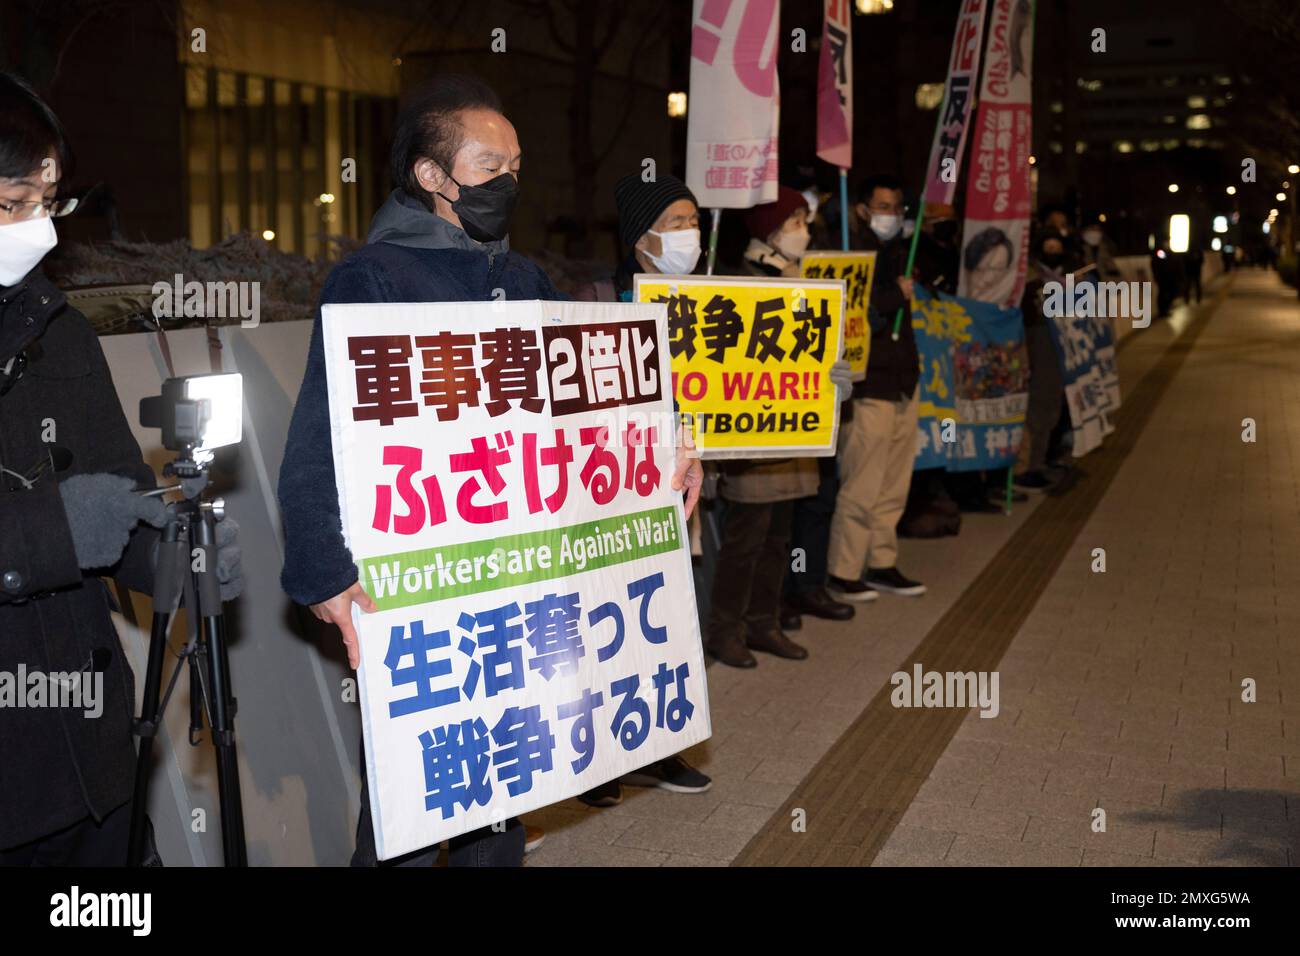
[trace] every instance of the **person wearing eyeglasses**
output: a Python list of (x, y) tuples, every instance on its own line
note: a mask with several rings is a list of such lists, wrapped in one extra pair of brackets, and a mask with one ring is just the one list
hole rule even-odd
[[(113, 576), (132, 590), (152, 591), (154, 545), (166, 516), (163, 501), (135, 490), (154, 487), (154, 477), (129, 429), (94, 329), (40, 270), (41, 259), (58, 243), (54, 220), (75, 210), (76, 201), (62, 194), (72, 157), (60, 121), (24, 80), (0, 72), (0, 781), (0, 866), (125, 866), (136, 750), (131, 732), (134, 703), (133, 677), (110, 616), (109, 594), (100, 576)], [(238, 592), (238, 582), (228, 575), (222, 598)]]

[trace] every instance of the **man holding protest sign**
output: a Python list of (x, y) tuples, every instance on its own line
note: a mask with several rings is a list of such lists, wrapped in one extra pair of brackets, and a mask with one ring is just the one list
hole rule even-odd
[[(563, 298), (540, 268), (509, 249), (508, 232), (517, 196), (521, 152), (514, 128), (503, 114), (499, 97), (480, 80), (443, 75), (415, 89), (398, 117), (392, 151), (392, 174), (398, 186), (373, 221), (367, 245), (335, 268), (322, 291), (321, 304), (457, 302)], [(293, 417), (281, 471), (279, 495), (285, 530), (285, 564), (281, 581), (286, 592), (322, 620), (340, 628), (352, 667), (360, 664), (361, 652), (352, 620), (354, 604), (364, 612), (377, 608), (358, 580), (358, 569), (343, 537), (334, 459), (321, 316), (317, 314), (305, 376)], [(516, 820), (452, 837), (449, 861), (454, 865), (516, 865), (522, 860), (525, 834)], [(363, 783), (355, 865), (375, 865), (378, 858), (367, 783)], [(686, 509), (694, 507), (702, 475), (697, 462), (680, 455), (671, 487), (688, 490)], [(402, 857), (401, 865), (432, 865), (437, 856), (436, 845)], [(378, 394), (392, 400), (386, 381)]]

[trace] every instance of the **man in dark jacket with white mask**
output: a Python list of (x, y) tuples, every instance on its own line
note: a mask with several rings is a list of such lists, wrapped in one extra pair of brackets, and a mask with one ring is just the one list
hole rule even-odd
[[(876, 175), (864, 181), (856, 211), (866, 226), (861, 247), (878, 251), (867, 316), (871, 337), (866, 378), (853, 386), (853, 412), (840, 431), (840, 485), (831, 530), (828, 591), (843, 600), (863, 602), (876, 599), (878, 591), (909, 596), (923, 595), (925, 586), (904, 576), (897, 567), (897, 524), (905, 508), (915, 456), (918, 417), (917, 396), (919, 361), (911, 319), (912, 278), (905, 276), (907, 245), (902, 235), (904, 204), (901, 183), (890, 175)], [(898, 309), (904, 309), (897, 340), (892, 336)]]
[[(398, 187), (375, 216), (366, 246), (339, 264), (325, 282), (320, 303), (434, 302), (489, 301), (503, 295), (507, 300), (564, 299), (537, 265), (509, 249), (508, 230), (516, 200), (521, 156), (516, 133), (495, 93), (481, 81), (463, 76), (439, 76), (413, 91), (398, 117), (392, 152), (392, 175)], [(322, 620), (340, 627), (352, 667), (359, 665), (359, 648), (350, 615), (354, 602), (365, 612), (375, 608), (358, 581), (356, 567), (343, 539), (334, 471), (320, 315), (317, 311), (305, 376), (292, 420), (279, 483), (286, 547), (282, 584), (286, 592)], [(524, 828), (513, 820), (499, 833), (488, 827), (450, 840), (451, 865), (519, 865), (524, 853)], [(377, 864), (365, 774), (353, 866)], [(673, 487), (691, 486), (688, 507), (698, 495), (699, 461), (682, 459)], [(401, 858), (397, 865), (422, 866), (435, 863), (436, 845)]]

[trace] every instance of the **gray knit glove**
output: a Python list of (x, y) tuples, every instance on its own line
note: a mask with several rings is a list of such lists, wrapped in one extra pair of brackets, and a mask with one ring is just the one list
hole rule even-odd
[(828, 371), (829, 379), (835, 387), (837, 403), (841, 403), (849, 398), (852, 388), (852, 377), (850, 365), (847, 359), (841, 358), (831, 365)]
[(131, 479), (110, 473), (76, 474), (61, 483), (59, 487), (79, 566), (84, 570), (107, 568), (117, 563), (140, 521), (161, 529), (167, 522), (166, 505), (156, 496), (144, 496), (134, 491), (135, 482)]

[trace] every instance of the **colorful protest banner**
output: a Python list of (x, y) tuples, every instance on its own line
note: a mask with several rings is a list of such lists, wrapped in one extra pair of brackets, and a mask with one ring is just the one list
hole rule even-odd
[(846, 169), (852, 166), (852, 123), (853, 117), (852, 72), (852, 37), (850, 0), (825, 0), (822, 41), (820, 49), (817, 100), (817, 156), (828, 163)]
[(1110, 417), (1119, 407), (1120, 397), (1113, 326), (1110, 317), (1097, 314), (1097, 280), (1093, 277), (1076, 278), (1066, 275), (1066, 281), (1058, 285), (1059, 295), (1045, 302), (1043, 311), (1050, 329), (1065, 382), (1065, 392), (1072, 424), (1072, 455), (1078, 458), (1100, 446), (1104, 437), (1115, 429)]
[(777, 199), (779, 92), (776, 66), (779, 37), (779, 0), (694, 0), (687, 137), (686, 180), (701, 208), (746, 208)]
[(634, 278), (634, 302), (666, 303), (673, 395), (692, 427), (695, 444), (704, 458), (814, 457), (835, 455), (838, 418), (836, 391), (827, 374), (843, 348), (843, 280), (639, 275)]
[(1014, 462), (1020, 446), (1028, 403), (1029, 368), (1024, 346), (1024, 328), (1021, 310), (929, 291), (918, 284), (913, 302), (913, 327), (921, 362), (919, 428), (915, 470), (943, 467), (951, 471), (984, 470), (1005, 467)]
[(865, 378), (870, 346), (870, 334), (867, 322), (867, 312), (875, 266), (876, 251), (843, 252), (842, 251), (806, 251), (801, 259), (801, 275), (807, 278), (841, 279), (845, 282), (844, 337), (843, 356), (848, 360), (854, 382)]
[(323, 306), (322, 311), (335, 465), (344, 535), (377, 612), (355, 615), (362, 660), (358, 672), (368, 781), (378, 856), (390, 858), (561, 800), (684, 749), (711, 735), (704, 666), (680, 493), (670, 489), (676, 453), (662, 306), (533, 302)]
[(956, 186), (958, 169), (967, 132), (970, 107), (974, 99), (974, 83), (978, 73), (985, 11), (984, 0), (964, 0), (959, 11), (950, 57), (946, 86), (931, 151), (924, 194), (924, 202), (948, 205), (952, 204)]
[(980, 100), (976, 115), (967, 186), (964, 235), (958, 289), (960, 296), (1007, 306), (1019, 306), (1024, 289), (1029, 243), (1032, 61), (1034, 0), (993, 0)]

